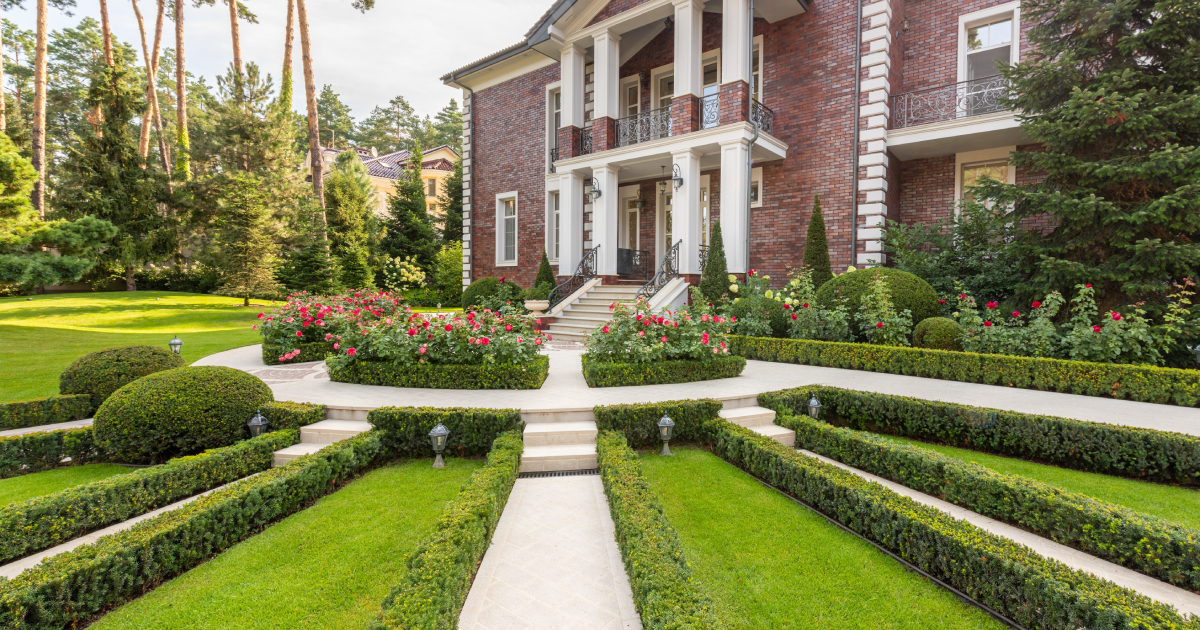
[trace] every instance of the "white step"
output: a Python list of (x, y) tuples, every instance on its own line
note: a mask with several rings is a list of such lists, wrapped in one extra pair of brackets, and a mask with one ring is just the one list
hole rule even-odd
[(608, 319), (612, 319), (612, 312), (607, 305), (591, 305), (575, 304), (569, 307), (563, 312), (572, 315), (585, 313), (591, 316), (600, 316)]
[(752, 431), (773, 439), (788, 447), (795, 447), (795, 431), (771, 424), (773, 425), (765, 425), (749, 427)]
[(575, 422), (544, 422), (532, 424), (526, 424), (523, 434), (524, 443), (526, 447), (537, 446), (569, 445), (596, 445), (597, 427), (595, 421), (577, 421)]
[(605, 318), (586, 313), (575, 313), (568, 311), (567, 313), (559, 316), (551, 325), (584, 326), (595, 328), (608, 324), (612, 318)]
[(754, 406), (750, 407), (730, 408), (723, 409), (719, 412), (719, 416), (734, 424), (749, 428), (767, 425), (773, 425), (776, 418), (776, 412), (759, 406)]
[(365, 421), (341, 420), (324, 420), (302, 427), (300, 431), (301, 442), (306, 443), (326, 445), (350, 438), (370, 430), (372, 425)]
[(588, 470), (597, 468), (597, 454), (595, 444), (577, 444), (569, 445), (526, 446), (522, 455), (520, 472), (548, 472), (582, 470)]
[(317, 452), (329, 444), (302, 443), (290, 446), (273, 453), (273, 467), (279, 467), (301, 456)]
[(521, 411), (521, 418), (526, 424), (551, 423), (567, 423), (586, 422), (595, 423), (594, 407), (581, 407), (572, 409), (534, 409)]

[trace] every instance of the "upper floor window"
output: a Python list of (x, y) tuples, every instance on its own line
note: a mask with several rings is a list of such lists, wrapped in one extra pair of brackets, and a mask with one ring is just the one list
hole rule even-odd
[(753, 98), (762, 103), (762, 51), (761, 36), (755, 38), (756, 42), (753, 48), (752, 55), (752, 60), (751, 87)]
[(989, 23), (967, 28), (966, 57), (967, 80), (981, 79), (999, 74), (1000, 67), (1010, 62), (1012, 41), (1013, 19), (1009, 16)]
[(562, 99), (561, 91), (556, 91), (552, 93), (551, 104), (551, 128), (554, 141), (553, 146), (558, 147), (557, 131), (562, 125)]
[(640, 82), (635, 82), (626, 85), (623, 96), (624, 116), (633, 116), (640, 113)]
[(517, 198), (514, 192), (497, 196), (497, 263), (517, 263)]
[(669, 107), (673, 99), (674, 87), (674, 78), (672, 73), (659, 78), (658, 95), (658, 101), (657, 106), (660, 108)]
[(426, 196), (435, 197), (437, 196), (437, 180), (434, 178), (428, 178), (426, 181)]

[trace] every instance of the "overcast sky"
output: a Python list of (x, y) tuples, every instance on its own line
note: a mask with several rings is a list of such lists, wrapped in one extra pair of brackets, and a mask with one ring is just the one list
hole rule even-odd
[[(461, 101), (460, 90), (443, 85), (438, 78), (452, 70), (518, 42), (553, 0), (377, 0), (375, 8), (363, 14), (351, 8), (351, 0), (307, 0), (312, 41), (316, 88), (328, 83), (352, 109), (356, 120), (363, 120), (375, 105), (383, 105), (396, 95), (404, 95), (420, 115), (433, 115), (453, 98)], [(209, 85), (215, 85), (215, 76), (225, 70), (233, 57), (227, 6), (222, 1), (213, 7), (193, 8), (190, 1), (185, 6), (185, 53), (188, 72), (206, 77)], [(271, 75), (278, 89), (283, 55), (286, 0), (241, 0), (258, 18), (259, 24), (241, 24), (242, 55), (246, 61), (254, 61)], [(141, 53), (137, 23), (129, 0), (109, 0), (110, 22), (115, 35)], [(50, 8), (48, 23), (50, 30), (76, 25), (85, 15), (99, 19), (98, 0), (79, 0), (72, 17)], [(297, 29), (294, 46), (295, 110), (305, 110), (299, 33)], [(30, 31), (36, 27), (33, 0), (24, 3), (30, 8), (6, 12), (3, 17)], [(148, 40), (152, 46), (156, 0), (138, 0), (146, 24)], [(164, 26), (164, 47), (174, 47), (173, 24), (168, 18)]]

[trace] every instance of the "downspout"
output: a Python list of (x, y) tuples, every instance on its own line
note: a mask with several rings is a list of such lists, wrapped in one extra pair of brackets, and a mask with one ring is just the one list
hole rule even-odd
[[(470, 146), (471, 156), (471, 173), (473, 173), (477, 158), (474, 147), (474, 117), (473, 113), (474, 105), (474, 97), (472, 89), (459, 83), (455, 75), (451, 73), (451, 82), (468, 92), (470, 101), (470, 114), (471, 118), (468, 130), (468, 141)], [(472, 267), (468, 274), (468, 280), (472, 280), (474, 268), (472, 263)], [(473, 259), (474, 248), (472, 245), (472, 250), (471, 258)]]
[(856, 0), (857, 8), (855, 27), (855, 40), (854, 79), (855, 83), (854, 98), (852, 105), (853, 127), (852, 158), (851, 228), (850, 232), (851, 238), (851, 266), (857, 266), (857, 199), (859, 188), (859, 153), (860, 121), (859, 110), (861, 98), (861, 56), (862, 34), (861, 29), (862, 17), (862, 0)]
[[(746, 266), (747, 274), (750, 270), (752, 193), (753, 163), (753, 147), (760, 135), (759, 123), (753, 115), (753, 72), (754, 38), (753, 34), (754, 4), (753, 0), (749, 0), (748, 7), (749, 54), (747, 60), (748, 77), (750, 81), (748, 85), (749, 91), (748, 98), (750, 99), (749, 108), (750, 119), (754, 129), (753, 135), (749, 143), (747, 167), (747, 178), (745, 238)], [(763, 194), (760, 186), (760, 196)]]

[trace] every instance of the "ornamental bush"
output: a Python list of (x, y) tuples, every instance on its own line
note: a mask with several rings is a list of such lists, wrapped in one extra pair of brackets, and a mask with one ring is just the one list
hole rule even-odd
[(874, 269), (868, 289), (863, 295), (855, 318), (860, 327), (861, 334), (872, 344), (891, 346), (908, 346), (912, 325), (911, 312), (907, 309), (898, 311), (893, 305), (892, 297), (885, 278), (879, 270)]
[(391, 318), (397, 313), (412, 311), (404, 303), (402, 297), (383, 292), (351, 291), (340, 295), (322, 296), (302, 292), (289, 295), (286, 303), (276, 309), (258, 314), (259, 323), (255, 327), (263, 338), (264, 362), (297, 362), (322, 360), (332, 348), (326, 344), (332, 344), (336, 335), (347, 327), (356, 327), (361, 323)]
[(941, 317), (931, 317), (920, 322), (913, 330), (913, 346), (919, 348), (925, 348), (954, 351), (961, 351), (962, 347), (960, 342), (963, 332), (962, 327), (952, 319)]
[(593, 361), (586, 354), (582, 358), (583, 375), (589, 387), (639, 386), (644, 385), (681, 383), (737, 377), (744, 371), (746, 363), (743, 357), (725, 355), (702, 361), (693, 359), (669, 360), (635, 363), (622, 363), (606, 361)]
[(773, 337), (787, 337), (789, 328), (790, 316), (782, 302), (763, 296), (739, 297), (730, 304), (728, 311), (731, 317), (737, 319), (733, 329), (739, 334), (749, 334), (749, 327), (756, 326), (763, 332)]
[(704, 431), (708, 421), (718, 417), (723, 406), (721, 402), (713, 399), (700, 399), (598, 406), (594, 408), (597, 430), (620, 433), (632, 448), (648, 448), (662, 445), (657, 423), (665, 414), (675, 422), (672, 438), (672, 443), (704, 442), (706, 437)]
[(0, 438), (0, 479), (33, 473), (69, 465), (80, 465), (104, 459), (104, 455), (96, 448), (92, 427), (74, 429), (29, 433), (6, 438)]
[(179, 368), (150, 375), (117, 390), (96, 413), (93, 426), (97, 441), (120, 461), (131, 463), (159, 463), (171, 458), (229, 445), (248, 436), (246, 424), (259, 408), (274, 399), (270, 388), (260, 379), (240, 370), (218, 366)]
[(440, 422), (450, 431), (445, 448), (446, 454), (462, 457), (478, 457), (486, 455), (493, 447), (493, 442), (506, 432), (522, 432), (525, 425), (518, 409), (399, 407), (379, 407), (369, 412), (367, 418), (380, 434), (381, 443), (386, 454), (393, 457), (426, 458), (433, 456), (428, 433)]
[(464, 310), (469, 309), (480, 304), (483, 299), (491, 295), (497, 291), (499, 287), (499, 279), (494, 277), (484, 277), (474, 281), (463, 291), (462, 298), (462, 306)]
[(588, 335), (586, 356), (593, 362), (632, 363), (685, 359), (704, 361), (728, 354), (727, 336), (729, 320), (702, 306), (685, 307), (677, 311), (667, 311), (660, 315), (650, 314), (648, 300), (640, 297), (635, 303), (613, 302), (609, 307), (614, 319)]
[(863, 296), (867, 294), (872, 279), (878, 274), (883, 277), (891, 294), (895, 309), (899, 312), (906, 310), (910, 311), (912, 321), (919, 321), (941, 315), (937, 294), (929, 283), (910, 273), (888, 268), (874, 268), (852, 271), (838, 275), (820, 287), (817, 292), (817, 303), (827, 308), (831, 308), (839, 304), (845, 304), (853, 315), (860, 313)]
[(144, 345), (131, 345), (105, 349), (87, 354), (73, 362), (60, 376), (60, 394), (86, 394), (91, 396), (92, 410), (97, 409), (113, 392), (127, 384), (150, 374), (185, 366), (186, 362), (168, 349)]
[(328, 370), (331, 381), (394, 387), (449, 389), (539, 389), (548, 375), (549, 359), (542, 354), (523, 364), (511, 364), (490, 362), (473, 364), (424, 364), (400, 366), (381, 360), (361, 360), (343, 365), (331, 365)]

